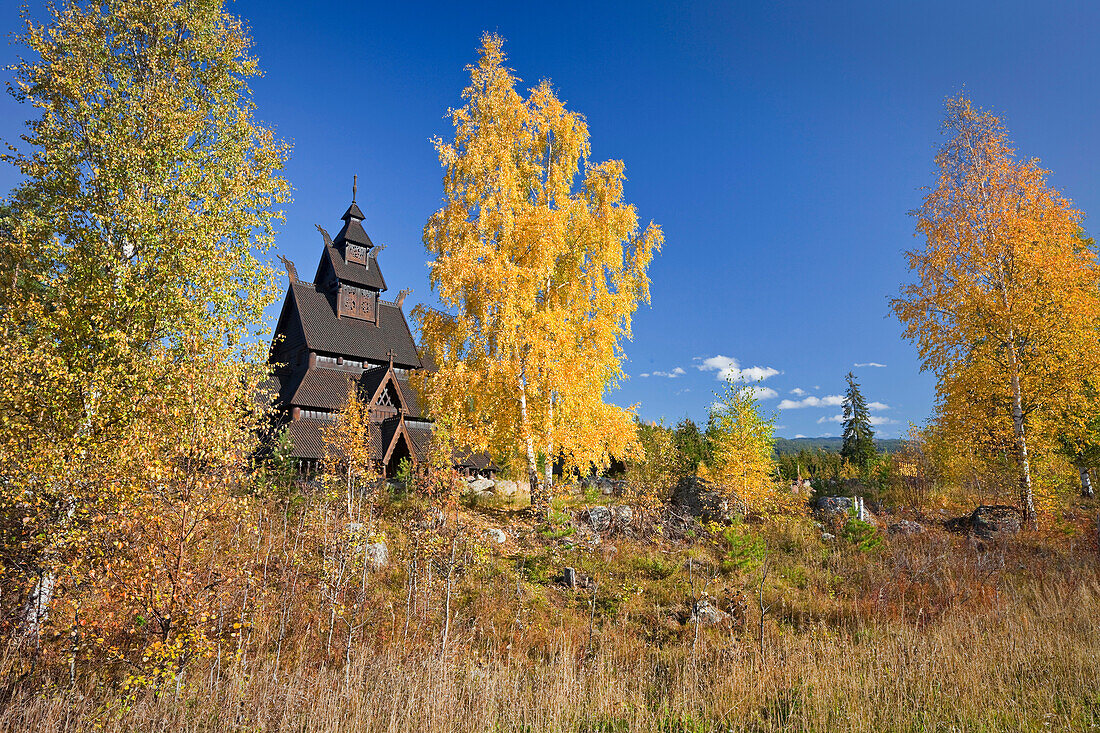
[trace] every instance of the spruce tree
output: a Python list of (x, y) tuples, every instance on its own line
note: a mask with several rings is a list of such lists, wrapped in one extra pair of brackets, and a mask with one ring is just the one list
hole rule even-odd
[(868, 407), (853, 373), (849, 372), (846, 377), (848, 386), (843, 407), (843, 443), (841, 453), (842, 457), (858, 467), (861, 471), (865, 470), (876, 453), (873, 434)]

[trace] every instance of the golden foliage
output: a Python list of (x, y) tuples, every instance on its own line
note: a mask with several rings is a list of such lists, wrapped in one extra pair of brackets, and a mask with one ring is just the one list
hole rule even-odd
[(444, 170), (444, 206), (428, 220), (423, 242), (431, 256), (431, 284), (448, 312), (419, 307), (413, 312), (422, 329), (422, 348), (439, 369), (422, 380), (421, 389), (431, 414), (454, 446), (490, 451), (504, 459), (525, 451), (529, 475), (534, 478), (538, 451), (550, 465), (559, 455), (574, 467), (605, 466), (611, 455), (623, 456), (636, 449), (630, 412), (604, 402), (603, 398), (621, 377), (622, 341), (630, 337), (631, 316), (639, 302), (648, 302), (647, 265), (663, 239), (660, 228), (652, 224), (640, 232), (636, 209), (623, 201), (624, 167), (621, 161), (591, 162), (588, 127), (582, 115), (566, 109), (547, 80), (531, 89), (526, 99), (516, 90), (517, 78), (504, 65), (503, 42), (498, 36), (484, 36), (478, 63), (469, 67), (470, 84), (463, 92), (464, 106), (450, 112), (456, 133), (453, 142), (434, 141)]
[(792, 511), (801, 505), (801, 499), (778, 484), (774, 450), (774, 436), (776, 415), (763, 415), (754, 388), (730, 381), (712, 408), (708, 432), (712, 445), (711, 465), (700, 467), (699, 475), (729, 493), (728, 500), (741, 502), (750, 514), (769, 514)]
[(273, 270), (253, 255), (269, 246), (278, 203), (287, 200), (288, 185), (279, 175), (287, 149), (255, 121), (247, 81), (257, 70), (239, 20), (222, 12), (220, 2), (126, 2), (50, 5), (48, 27), (28, 18), (21, 41), (30, 55), (15, 66), (14, 96), (41, 115), (28, 123), (27, 148), (6, 156), (25, 177), (6, 204), (0, 249), (0, 321), (4, 347), (0, 352), (0, 494), (5, 587), (17, 587), (30, 602), (18, 615), (28, 636), (37, 637), (51, 607), (95, 609), (108, 596), (119, 615), (99, 619), (125, 633), (140, 618), (133, 635), (159, 644), (169, 656), (203, 653), (210, 619), (197, 620), (220, 586), (244, 570), (209, 558), (226, 549), (206, 540), (212, 526), (231, 521), (237, 480), (244, 474), (262, 416), (255, 400), (267, 368), (255, 325), (274, 296)]
[(1100, 277), (1095, 254), (1080, 237), (1082, 214), (1047, 183), (1047, 172), (1034, 160), (1018, 160), (1000, 118), (974, 107), (964, 95), (948, 100), (945, 130), (950, 137), (936, 158), (940, 176), (915, 215), (924, 246), (907, 254), (915, 282), (905, 285), (892, 304), (908, 338), (918, 342), (923, 368), (936, 373), (941, 427), (959, 444), (976, 442), (974, 449), (991, 456), (1007, 452), (1016, 457), (1020, 503), (1033, 516), (1029, 452), (1044, 445), (1055, 415), (1075, 414), (1063, 408), (1079, 400), (1087, 380), (1095, 374), (1100, 355), (1097, 325), (1100, 314)]
[(376, 469), (374, 455), (376, 449), (375, 440), (371, 430), (370, 406), (361, 396), (357, 383), (349, 382), (345, 404), (334, 423), (321, 427), (324, 446), (323, 471), (329, 480), (342, 485), (346, 499), (348, 517), (355, 516), (356, 499), (366, 499), (369, 514), (373, 506), (374, 496), (373, 486), (381, 477)]

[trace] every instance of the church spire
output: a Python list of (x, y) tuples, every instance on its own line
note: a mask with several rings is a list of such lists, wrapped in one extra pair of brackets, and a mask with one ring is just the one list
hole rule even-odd
[(341, 219), (346, 222), (350, 219), (355, 219), (361, 221), (365, 218), (361, 210), (356, 203), (357, 191), (357, 175), (353, 175), (352, 200), (351, 204)]

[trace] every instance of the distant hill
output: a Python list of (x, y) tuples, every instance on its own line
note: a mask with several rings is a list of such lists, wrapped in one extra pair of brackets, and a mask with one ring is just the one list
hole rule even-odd
[[(839, 452), (843, 442), (841, 437), (810, 437), (806, 438), (776, 438), (775, 447), (776, 454), (796, 454), (803, 450), (813, 451), (818, 449), (835, 452)], [(876, 439), (875, 444), (879, 451), (890, 453), (895, 453), (903, 447), (906, 441), (902, 439)]]

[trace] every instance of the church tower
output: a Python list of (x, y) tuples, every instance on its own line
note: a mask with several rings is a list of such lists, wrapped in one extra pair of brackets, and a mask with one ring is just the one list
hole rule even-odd
[(295, 265), (282, 257), (291, 281), (276, 327), (268, 362), (273, 363), (278, 421), (287, 427), (293, 446), (292, 456), (298, 459), (303, 470), (314, 470), (323, 456), (322, 426), (335, 421), (346, 401), (349, 387), (353, 382), (371, 409), (371, 427), (376, 461), (386, 476), (392, 476), (401, 458), (417, 463), (426, 459), (433, 426), (421, 413), (415, 393), (409, 383), (410, 372), (423, 367), (401, 305), (410, 290), (402, 290), (393, 302), (381, 298), (388, 289), (377, 259), (382, 247), (374, 245), (361, 224), (365, 217), (355, 201), (355, 184), (351, 204), (342, 217), (343, 225), (334, 240), (321, 226), (322, 249), (313, 282), (299, 281)]

